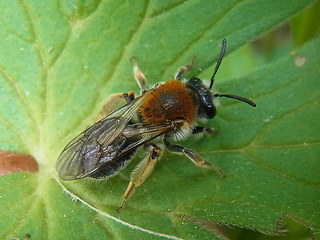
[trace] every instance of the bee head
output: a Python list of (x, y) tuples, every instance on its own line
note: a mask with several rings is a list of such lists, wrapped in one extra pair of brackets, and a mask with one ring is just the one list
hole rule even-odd
[(186, 84), (186, 87), (191, 90), (194, 95), (196, 101), (198, 105), (198, 114), (199, 118), (206, 119), (213, 119), (216, 114), (216, 108), (213, 103), (213, 99), (217, 97), (223, 97), (232, 98), (237, 100), (242, 101), (254, 107), (257, 105), (250, 100), (240, 96), (228, 94), (212, 94), (211, 89), (213, 85), (215, 76), (218, 70), (224, 56), (226, 48), (226, 40), (224, 39), (222, 43), (222, 49), (213, 74), (211, 78), (210, 86), (208, 87), (204, 85), (202, 81), (198, 78), (194, 77), (188, 80)]
[(198, 117), (202, 119), (213, 119), (216, 114), (216, 108), (214, 104), (213, 103), (213, 97), (211, 92), (209, 88), (203, 84), (203, 82), (198, 78), (194, 77), (192, 78), (186, 82), (186, 87), (192, 92), (196, 102), (198, 106)]

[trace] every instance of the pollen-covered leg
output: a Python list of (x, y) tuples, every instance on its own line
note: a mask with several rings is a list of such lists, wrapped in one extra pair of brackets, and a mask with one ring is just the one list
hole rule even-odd
[(184, 147), (176, 145), (171, 145), (169, 142), (165, 141), (166, 147), (170, 152), (177, 153), (181, 153), (183, 154), (191, 160), (195, 165), (199, 167), (206, 168), (213, 170), (217, 172), (224, 177), (226, 176), (221, 169), (204, 160), (200, 155), (193, 151)]
[(123, 200), (121, 204), (117, 210), (118, 213), (122, 207), (123, 207), (125, 203), (132, 195), (137, 187), (141, 185), (149, 176), (152, 172), (157, 161), (158, 157), (160, 157), (162, 153), (162, 150), (158, 147), (154, 145), (151, 150), (150, 154), (140, 162), (136, 168), (131, 174), (131, 179), (128, 186), (126, 191), (122, 197)]
[(121, 106), (121, 101), (125, 100), (128, 104), (129, 103), (133, 100), (134, 100), (134, 93), (135, 92), (131, 91), (130, 92), (122, 94), (114, 94), (110, 96), (108, 100), (104, 105), (102, 110), (98, 115), (95, 120), (95, 122), (97, 122), (101, 120), (103, 118), (111, 113), (119, 107)]
[(178, 71), (175, 76), (175, 80), (181, 80), (181, 79), (185, 72), (193, 68), (194, 64), (194, 61), (195, 57), (193, 56), (189, 57), (191, 58), (191, 64), (188, 64), (180, 67)]
[(134, 73), (134, 77), (139, 86), (142, 90), (142, 92), (145, 92), (147, 89), (147, 80), (145, 76), (139, 68), (136, 60), (133, 56), (130, 60), (134, 65), (133, 69)]

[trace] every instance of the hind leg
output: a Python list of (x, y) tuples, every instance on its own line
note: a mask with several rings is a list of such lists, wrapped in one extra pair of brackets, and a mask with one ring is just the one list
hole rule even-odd
[(153, 170), (158, 158), (162, 155), (162, 150), (158, 147), (154, 145), (151, 146), (150, 154), (140, 162), (132, 173), (131, 173), (129, 185), (128, 185), (127, 189), (122, 197), (122, 202), (121, 204), (116, 211), (119, 212), (124, 205), (127, 200), (131, 197), (137, 187), (139, 186), (149, 177)]

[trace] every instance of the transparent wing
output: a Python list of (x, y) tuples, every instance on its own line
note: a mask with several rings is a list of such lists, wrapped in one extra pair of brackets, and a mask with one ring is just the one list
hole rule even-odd
[(132, 118), (134, 114), (141, 105), (145, 95), (144, 94), (130, 103), (112, 113), (90, 127), (74, 138), (64, 149), (57, 159), (56, 169), (62, 179), (69, 180), (82, 177), (93, 170), (101, 157), (101, 151), (115, 141), (123, 131), (127, 124)]
[(133, 115), (142, 104), (143, 96), (111, 114), (87, 129), (72, 140), (64, 149), (58, 158), (56, 165), (56, 169), (62, 179), (69, 180), (90, 176), (103, 170), (105, 176), (109, 176), (113, 175), (129, 163), (137, 147), (157, 137), (170, 131), (174, 128), (173, 124), (167, 123), (153, 125), (142, 123), (129, 123)]
[(121, 134), (112, 142), (107, 146), (103, 148), (99, 148), (99, 159), (91, 169), (92, 170), (76, 177), (78, 178), (87, 177), (87, 176), (100, 177), (112, 176), (118, 172), (128, 164), (131, 160), (138, 147), (166, 133), (171, 131), (174, 127), (174, 125), (169, 123), (157, 124), (156, 126), (143, 123), (137, 123), (135, 124), (129, 123), (125, 128)]

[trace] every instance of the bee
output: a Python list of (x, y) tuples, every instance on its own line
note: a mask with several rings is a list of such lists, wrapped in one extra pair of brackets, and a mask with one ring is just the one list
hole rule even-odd
[(236, 99), (255, 107), (255, 103), (243, 97), (227, 94), (220, 94), (211, 92), (215, 77), (226, 51), (226, 39), (222, 43), (222, 49), (208, 88), (197, 76), (182, 82), (182, 75), (193, 66), (193, 57), (191, 64), (180, 67), (174, 79), (159, 84), (148, 90), (146, 78), (139, 68), (135, 59), (130, 59), (133, 63), (134, 77), (141, 89), (141, 95), (135, 99), (133, 92), (114, 96), (110, 101), (109, 107), (114, 105), (120, 99), (125, 99), (127, 103), (122, 107), (114, 111), (75, 137), (63, 150), (57, 160), (56, 169), (61, 179), (66, 180), (73, 180), (87, 177), (96, 178), (102, 178), (114, 176), (121, 170), (128, 165), (139, 147), (143, 147), (149, 152), (139, 163), (131, 174), (129, 184), (122, 198), (122, 202), (117, 211), (121, 209), (137, 187), (141, 185), (150, 175), (163, 152), (164, 148), (171, 152), (186, 155), (196, 166), (213, 170), (224, 176), (226, 176), (221, 169), (206, 161), (193, 150), (170, 143), (173, 141), (185, 139), (191, 134), (206, 133), (214, 133), (213, 129), (196, 125), (196, 119), (213, 119), (216, 114), (216, 108), (213, 102), (215, 98), (224, 97)]

